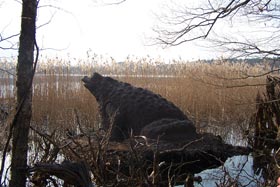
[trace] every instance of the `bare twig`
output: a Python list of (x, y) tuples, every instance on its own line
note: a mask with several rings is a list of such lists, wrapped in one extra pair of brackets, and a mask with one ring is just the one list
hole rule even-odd
[[(274, 24), (280, 19), (279, 8), (279, 3), (271, 0), (263, 1), (244, 0), (236, 1), (235, 0), (225, 1), (220, 0), (216, 1), (209, 0), (195, 6), (181, 4), (174, 8), (170, 8), (170, 14), (159, 16), (160, 21), (159, 25), (155, 26), (153, 30), (157, 34), (154, 38), (154, 44), (159, 44), (164, 47), (177, 46), (187, 42), (198, 41), (201, 39), (209, 41), (205, 47), (207, 48), (214, 47), (218, 49), (224, 48), (226, 52), (222, 55), (233, 55), (237, 57), (280, 57), (280, 50), (278, 45), (279, 41), (279, 25)], [(255, 30), (257, 37), (248, 31), (228, 31), (228, 35), (224, 37), (222, 32), (215, 28), (218, 22), (230, 22), (233, 26), (238, 22), (242, 22), (243, 20), (252, 22), (272, 29), (263, 29)], [(209, 46), (209, 42), (216, 45), (212, 46)], [(270, 33), (264, 35), (263, 32)], [(235, 17), (236, 21), (232, 21)], [(229, 32), (235, 32), (233, 34)]]
[(0, 68), (0, 72), (1, 71), (13, 76), (17, 76), (16, 75), (8, 70), (6, 70), (2, 68)]
[(123, 3), (127, 0), (118, 0), (120, 1), (109, 3), (103, 3), (106, 5), (110, 5), (108, 6), (113, 5), (118, 5)]
[[(235, 14), (235, 12), (240, 10), (241, 8), (246, 6), (251, 0), (237, 1), (232, 0), (225, 5), (226, 6), (222, 6), (215, 8), (208, 0), (209, 8), (198, 8), (190, 9), (192, 8), (187, 9), (182, 13), (182, 17), (178, 16), (173, 18), (172, 22), (165, 22), (170, 25), (174, 24), (174, 26), (178, 24), (184, 28), (173, 31), (171, 31), (164, 29), (154, 29), (158, 34), (160, 36), (155, 39), (161, 44), (169, 45), (171, 46), (175, 46), (179, 45), (183, 43), (208, 37), (213, 28), (216, 24), (218, 20), (226, 18), (232, 14)], [(202, 33), (200, 31), (201, 28), (207, 30), (201, 34), (197, 34), (194, 36), (189, 36), (190, 33), (198, 31), (198, 33)], [(176, 19), (180, 20), (181, 17), (181, 22)]]
[(207, 75), (208, 75), (215, 78), (226, 80), (242, 80), (250, 78), (256, 78), (266, 76), (272, 73), (276, 72), (280, 72), (280, 68), (276, 68), (278, 69), (274, 69), (270, 71), (269, 71), (259, 74), (254, 74), (256, 75), (251, 74), (251, 75), (244, 72), (243, 71), (244, 76), (240, 77), (236, 77), (230, 78), (218, 75), (219, 74), (207, 73)]

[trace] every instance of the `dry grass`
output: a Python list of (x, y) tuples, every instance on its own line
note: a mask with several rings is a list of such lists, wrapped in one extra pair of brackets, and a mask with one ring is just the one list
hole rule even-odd
[[(82, 76), (91, 74), (95, 71), (103, 74), (115, 76), (117, 79), (128, 82), (136, 86), (147, 88), (159, 94), (173, 102), (183, 110), (186, 114), (192, 118), (198, 127), (208, 125), (223, 125), (242, 124), (247, 122), (250, 116), (255, 110), (254, 102), (258, 91), (263, 90), (265, 86), (259, 86), (265, 83), (265, 77), (253, 78), (244, 78), (248, 75), (255, 75), (268, 71), (265, 64), (257, 65), (251, 65), (244, 63), (232, 63), (218, 59), (215, 63), (174, 61), (164, 65), (160, 60), (147, 58), (135, 59), (129, 58), (121, 64), (117, 63), (113, 60), (105, 60), (96, 56), (83, 61), (75, 59), (75, 64), (71, 61), (58, 59), (44, 59), (40, 61), (38, 71), (34, 81), (33, 92), (33, 125), (38, 125), (48, 129), (59, 128), (57, 129), (75, 128), (78, 122), (85, 126), (92, 128), (98, 126), (98, 113), (97, 104), (93, 96), (83, 86), (81, 80)], [(4, 74), (0, 80), (1, 87), (1, 97), (8, 99), (13, 98), (13, 92), (11, 88), (11, 80), (7, 78), (7, 74)], [(3, 70), (6, 67), (1, 62)]]

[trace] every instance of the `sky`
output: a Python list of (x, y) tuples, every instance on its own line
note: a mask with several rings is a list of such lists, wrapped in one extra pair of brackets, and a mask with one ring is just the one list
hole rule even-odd
[[(41, 0), (39, 6), (37, 20), (37, 42), (41, 50), (41, 56), (56, 57), (86, 58), (89, 55), (97, 54), (114, 58), (117, 61), (124, 61), (128, 56), (143, 57), (149, 56), (153, 58), (160, 58), (168, 60), (173, 59), (179, 59), (190, 60), (220, 58), (224, 53), (203, 47), (203, 43), (188, 43), (175, 47), (163, 48), (158, 45), (150, 45), (152, 42), (150, 38), (154, 36), (153, 29), (154, 25), (159, 24), (158, 16), (165, 11), (166, 5), (168, 6), (168, 0), (129, 0), (117, 5), (106, 5), (99, 0), (84, 0), (80, 1), (74, 0)], [(0, 0), (0, 18), (1, 16), (0, 32), (2, 37), (6, 37), (20, 32), (20, 23), (21, 5), (19, 0)], [(6, 50), (0, 50), (0, 57), (8, 57), (12, 55), (16, 56), (16, 51)], [(14, 43), (17, 43), (18, 38), (14, 38)], [(107, 3), (110, 0), (102, 0)]]
[[(133, 0), (128, 0), (122, 4), (114, 5), (107, 5), (97, 0), (85, 0), (81, 1), (73, 0), (41, 0), (39, 5), (37, 21), (38, 30), (37, 31), (37, 42), (42, 50), (40, 55), (51, 57), (55, 56), (62, 57), (86, 58), (88, 54), (92, 55), (94, 54), (113, 57), (116, 61), (122, 61), (129, 56), (142, 57), (150, 56), (154, 58), (173, 59), (182, 58), (188, 60), (192, 60), (218, 57), (219, 54), (214, 54), (193, 44), (186, 44), (178, 47), (164, 48), (158, 45), (150, 45), (152, 42), (150, 38), (155, 35), (152, 30), (154, 25), (158, 23), (157, 15), (159, 15), (163, 6), (164, 0), (143, 0), (139, 1)], [(17, 34), (20, 30), (20, 24), (21, 4), (15, 0), (0, 0), (0, 12), (1, 22), (0, 29), (2, 37), (7, 37), (12, 34)], [(8, 57), (16, 54), (16, 51), (1, 51), (1, 57)], [(15, 44), (19, 38), (15, 38)]]

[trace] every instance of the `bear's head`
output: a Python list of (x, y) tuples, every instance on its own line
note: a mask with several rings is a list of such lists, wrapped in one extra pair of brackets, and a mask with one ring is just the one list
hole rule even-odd
[(84, 86), (97, 98), (95, 99), (99, 99), (100, 95), (106, 95), (107, 92), (112, 89), (117, 81), (109, 77), (105, 77), (101, 75), (100, 74), (95, 72), (91, 77), (85, 76), (82, 80), (84, 84)]

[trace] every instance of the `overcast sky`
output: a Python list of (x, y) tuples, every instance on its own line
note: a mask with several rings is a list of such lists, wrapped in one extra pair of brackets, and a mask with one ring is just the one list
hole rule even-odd
[[(164, 0), (128, 0), (122, 4), (106, 6), (95, 0), (85, 0), (81, 1), (73, 0), (41, 0), (39, 5), (44, 6), (39, 8), (37, 26), (44, 24), (50, 21), (50, 23), (42, 27), (37, 30), (37, 42), (41, 48), (48, 49), (40, 52), (45, 56), (66, 56), (82, 58), (86, 57), (87, 53), (110, 56), (118, 61), (122, 61), (128, 56), (144, 57), (148, 55), (156, 58), (160, 57), (168, 59), (177, 59), (180, 57), (184, 59), (191, 60), (218, 57), (220, 54), (209, 53), (208, 49), (201, 49), (192, 44), (188, 44), (177, 47), (162, 49), (161, 46), (148, 46), (152, 42), (148, 39), (153, 35), (152, 28), (158, 21), (156, 15), (161, 13), (163, 6)], [(0, 13), (1, 21), (0, 30), (3, 37), (18, 33), (20, 29), (20, 21), (21, 7), (20, 3), (14, 0), (2, 0), (0, 3)], [(2, 51), (1, 57), (11, 55), (11, 51)]]
[[(56, 56), (63, 57), (67, 56), (81, 58), (86, 58), (88, 53), (114, 57), (115, 61), (122, 61), (128, 56), (144, 57), (148, 55), (155, 58), (160, 57), (168, 59), (176, 59), (181, 58), (190, 60), (217, 58), (223, 55), (217, 51), (212, 51), (208, 48), (201, 48), (193, 43), (189, 43), (175, 47), (164, 49), (159, 46), (148, 46), (152, 42), (148, 39), (153, 36), (152, 27), (159, 22), (156, 15), (160, 15), (168, 4), (169, 0), (130, 0), (118, 5), (105, 5), (99, 2), (102, 0), (40, 0), (40, 7), (38, 10), (38, 16), (37, 27), (50, 21), (50, 23), (42, 27), (37, 30), (37, 42), (40, 48), (47, 49), (40, 52), (45, 56)], [(21, 4), (15, 0), (0, 0), (0, 14), (1, 20), (0, 29), (2, 37), (6, 37), (12, 34), (20, 33), (20, 24)], [(1, 51), (1, 57), (11, 55), (11, 51)]]

